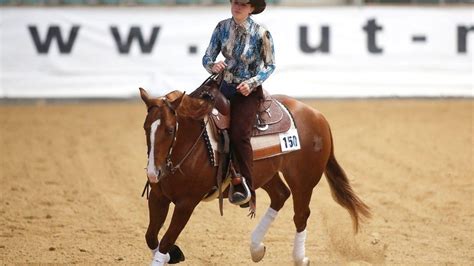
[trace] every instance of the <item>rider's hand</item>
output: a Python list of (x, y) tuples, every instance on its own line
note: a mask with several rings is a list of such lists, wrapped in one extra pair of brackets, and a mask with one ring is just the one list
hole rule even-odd
[(242, 83), (239, 84), (236, 89), (238, 89), (236, 90), (242, 94), (242, 95), (247, 96), (252, 92), (252, 90), (247, 83), (242, 82)]
[(216, 62), (212, 67), (211, 71), (216, 74), (219, 73), (225, 69), (227, 65), (226, 65), (224, 61), (218, 61), (220, 62)]

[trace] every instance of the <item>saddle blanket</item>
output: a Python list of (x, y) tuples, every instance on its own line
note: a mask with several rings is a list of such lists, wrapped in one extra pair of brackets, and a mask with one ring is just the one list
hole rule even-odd
[[(300, 149), (301, 148), (297, 129), (293, 119), (288, 110), (280, 102), (276, 101), (282, 108), (283, 111), (287, 113), (291, 121), (290, 129), (286, 132), (259, 136), (253, 136), (251, 139), (251, 143), (253, 150), (254, 161), (269, 158)], [(218, 142), (217, 137), (219, 136), (211, 124), (207, 115), (205, 118), (206, 127), (209, 137), (210, 143), (214, 152), (214, 166), (218, 166)]]

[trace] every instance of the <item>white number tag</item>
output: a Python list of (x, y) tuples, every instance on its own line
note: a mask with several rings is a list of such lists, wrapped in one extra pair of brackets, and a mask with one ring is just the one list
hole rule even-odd
[(297, 131), (296, 129), (290, 129), (290, 130), (284, 133), (280, 133), (279, 135), (280, 139), (281, 149), (283, 152), (288, 151), (297, 150), (301, 149), (300, 143)]

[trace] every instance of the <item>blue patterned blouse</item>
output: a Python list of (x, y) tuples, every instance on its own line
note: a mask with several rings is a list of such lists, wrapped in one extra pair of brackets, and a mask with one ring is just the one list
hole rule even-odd
[(240, 25), (235, 22), (233, 18), (227, 19), (219, 22), (214, 31), (211, 38), (210, 43), (202, 60), (203, 65), (210, 74), (213, 65), (219, 53), (222, 52), (227, 66), (224, 72), (224, 80), (228, 83), (237, 83), (246, 82), (252, 90), (262, 84), (271, 74), (275, 68), (274, 47), (271, 33), (255, 22), (250, 17)]

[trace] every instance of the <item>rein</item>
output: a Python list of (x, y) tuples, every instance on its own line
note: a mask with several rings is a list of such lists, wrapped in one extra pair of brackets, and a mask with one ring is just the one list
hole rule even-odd
[[(173, 141), (172, 146), (171, 146), (167, 156), (166, 163), (168, 170), (171, 174), (174, 174), (178, 169), (184, 176), (184, 174), (180, 168), (182, 164), (189, 156), (192, 153), (196, 146), (199, 140), (203, 135), (206, 130), (207, 125), (209, 121), (208, 119), (205, 124), (199, 135), (194, 142), (192, 146), (181, 160), (176, 166), (173, 166), (173, 164), (171, 160), (171, 156), (173, 148), (175, 141)], [(175, 131), (176, 133), (177, 131), (177, 127)]]

